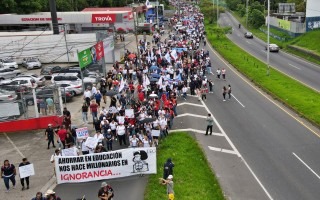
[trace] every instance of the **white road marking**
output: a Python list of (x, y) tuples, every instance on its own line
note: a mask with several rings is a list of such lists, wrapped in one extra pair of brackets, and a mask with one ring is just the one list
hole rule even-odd
[(219, 148), (210, 146), (208, 146), (209, 149), (213, 151), (221, 152), (231, 154), (237, 155), (237, 153), (235, 151), (226, 149)]
[(319, 180), (320, 178), (320, 176), (310, 167), (297, 155), (293, 152), (291, 153), (302, 163), (315, 175)]
[(199, 104), (192, 103), (184, 102), (182, 103), (180, 103), (176, 106), (188, 105), (200, 107), (205, 107), (203, 105)]
[(189, 113), (183, 113), (185, 114), (180, 114), (177, 116), (176, 117), (176, 118), (180, 117), (189, 116), (201, 118), (208, 118), (206, 116), (193, 114)]
[(289, 67), (290, 66), (299, 70), (302, 70), (300, 68), (293, 65), (289, 63)]
[[(204, 134), (207, 132), (203, 130), (191, 129), (193, 128), (188, 128), (186, 129), (179, 129), (169, 130), (169, 133), (177, 132), (181, 132), (186, 131), (198, 133)], [(214, 133), (213, 131), (212, 135), (217, 136), (221, 136), (223, 137), (224, 135), (220, 133)]]
[(249, 44), (251, 44), (251, 42), (247, 41), (245, 41)]
[(245, 107), (232, 93), (231, 95), (244, 109)]
[(23, 154), (17, 147), (9, 137), (6, 133), (3, 133), (7, 139), (12, 145), (16, 151), (20, 154), (22, 158), (26, 158), (25, 157)]

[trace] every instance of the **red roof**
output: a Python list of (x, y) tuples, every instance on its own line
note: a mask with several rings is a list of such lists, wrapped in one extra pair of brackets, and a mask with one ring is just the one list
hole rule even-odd
[(81, 11), (84, 12), (88, 12), (103, 11), (132, 11), (132, 8), (128, 7), (108, 7), (104, 8), (98, 7), (93, 7), (91, 8), (86, 8), (83, 10)]

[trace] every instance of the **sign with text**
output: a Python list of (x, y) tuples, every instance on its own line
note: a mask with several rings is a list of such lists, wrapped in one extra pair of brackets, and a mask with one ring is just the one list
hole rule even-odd
[(23, 178), (35, 175), (34, 169), (34, 165), (33, 164), (30, 164), (26, 165), (19, 167), (19, 170), (20, 178)]
[(81, 139), (89, 137), (89, 132), (87, 127), (82, 127), (84, 128), (77, 128), (76, 131), (77, 139)]
[(112, 23), (116, 22), (116, 14), (92, 14), (92, 18), (91, 22), (94, 23)]
[(124, 124), (125, 121), (125, 117), (123, 116), (117, 116), (118, 123), (120, 124)]
[(77, 152), (77, 148), (76, 147), (72, 147), (70, 148), (62, 149), (62, 153), (61, 151), (62, 156), (78, 156)]
[(132, 109), (125, 109), (125, 117), (130, 118), (134, 118), (134, 110)]
[(95, 149), (97, 145), (98, 141), (98, 138), (90, 137), (88, 137), (85, 142), (85, 146), (89, 147), (87, 148)]
[(161, 136), (160, 135), (160, 130), (156, 130), (152, 129), (151, 131), (151, 135), (157, 137)]
[(92, 57), (91, 52), (89, 47), (88, 49), (86, 49), (80, 52), (78, 52), (78, 55), (79, 65), (81, 69), (85, 68), (86, 66), (92, 63)]
[(58, 157), (55, 157), (55, 168), (57, 180), (57, 184), (66, 183), (85, 182), (92, 181), (101, 180), (124, 177), (131, 176), (139, 174), (157, 174), (156, 161), (156, 147), (150, 147), (148, 148), (131, 148), (108, 152), (95, 154), (81, 155), (83, 156), (67, 157), (62, 156)]

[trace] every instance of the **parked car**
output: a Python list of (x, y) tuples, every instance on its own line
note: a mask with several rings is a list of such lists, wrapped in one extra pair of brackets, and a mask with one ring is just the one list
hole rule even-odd
[(85, 84), (86, 83), (96, 84), (97, 82), (98, 81), (96, 76), (92, 75), (91, 75), (88, 77), (84, 77), (83, 80), (80, 78), (79, 78), (77, 73), (60, 73), (58, 74), (53, 74), (52, 77), (51, 82), (59, 84), (58, 83), (63, 81), (64, 83), (69, 82), (67, 83), (72, 83), (76, 84), (77, 83), (82, 84), (82, 80)]
[[(70, 67), (62, 68), (60, 72), (58, 73), (77, 73), (77, 75), (80, 79), (81, 77), (81, 70), (79, 66), (74, 66)], [(82, 69), (82, 73), (83, 77), (86, 77), (90, 75), (96, 75), (96, 71), (93, 71), (97, 69), (96, 65), (95, 67), (94, 65), (93, 67), (87, 68), (83, 70)]]
[(42, 65), (38, 58), (34, 58), (32, 57), (30, 58), (24, 58), (22, 64), (22, 66), (27, 68), (28, 70), (32, 69), (41, 68)]
[(253, 39), (253, 34), (250, 32), (246, 32), (244, 35), (245, 38)]
[(75, 96), (83, 93), (82, 84), (83, 83), (72, 83), (68, 82), (64, 83), (65, 82), (60, 82), (56, 85), (65, 89), (65, 91), (69, 92)]
[(4, 68), (18, 69), (18, 65), (16, 61), (13, 61), (15, 60), (11, 58), (8, 58), (4, 59), (0, 59), (0, 66)]
[(17, 99), (21, 99), (21, 93), (23, 96), (23, 94), (31, 91), (31, 89), (26, 86), (20, 85), (1, 85), (1, 89), (3, 89), (9, 91), (15, 92), (17, 95)]
[(44, 76), (40, 76), (34, 73), (24, 73), (17, 76), (18, 77), (22, 77), (33, 78), (36, 82), (38, 86), (44, 86), (45, 84), (45, 82), (46, 80)]
[(0, 80), (10, 79), (14, 78), (20, 74), (21, 74), (21, 71), (19, 70), (14, 69), (10, 68), (0, 68)]
[(16, 92), (12, 91), (4, 90), (5, 89), (0, 89), (0, 102), (16, 101), (15, 100), (17, 99), (17, 95)]
[(38, 86), (35, 79), (28, 77), (17, 77), (13, 79), (6, 84), (15, 85), (23, 85), (29, 87), (38, 87)]
[[(36, 98), (38, 99), (45, 98), (43, 99), (50, 98), (48, 97), (54, 98), (54, 87), (52, 86), (48, 86), (37, 90), (36, 93)], [(64, 92), (64, 90), (61, 90), (61, 95), (63, 103), (64, 102), (69, 102), (72, 100), (73, 96), (70, 92)], [(31, 92), (26, 94), (23, 97), (24, 100), (28, 106), (34, 105), (34, 102), (33, 95)]]
[[(272, 52), (279, 52), (280, 49), (278, 45), (274, 44), (269, 44), (269, 51)], [(266, 45), (265, 50), (267, 50), (267, 46)]]
[(51, 79), (51, 75), (55, 73), (60, 73), (63, 68), (59, 66), (46, 66), (42, 68), (40, 74), (41, 75), (42, 75), (47, 79)]

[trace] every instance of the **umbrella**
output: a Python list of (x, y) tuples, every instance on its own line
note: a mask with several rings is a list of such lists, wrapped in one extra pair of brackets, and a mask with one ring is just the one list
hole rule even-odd
[(134, 54), (129, 54), (127, 57), (130, 59), (132, 59), (136, 57), (136, 55)]
[(149, 98), (158, 98), (158, 95), (156, 94), (151, 94), (150, 93)]
[(106, 96), (113, 96), (119, 93), (116, 91), (108, 91), (107, 93), (106, 91)]
[(152, 78), (160, 78), (160, 75), (156, 73), (152, 74), (151, 73)]
[(157, 70), (159, 68), (155, 65), (154, 65), (150, 67), (149, 70)]
[(155, 119), (157, 118), (145, 118), (145, 119), (138, 121), (141, 123), (149, 123), (157, 120)]
[(152, 82), (157, 82), (159, 80), (157, 78), (153, 78), (149, 81)]

